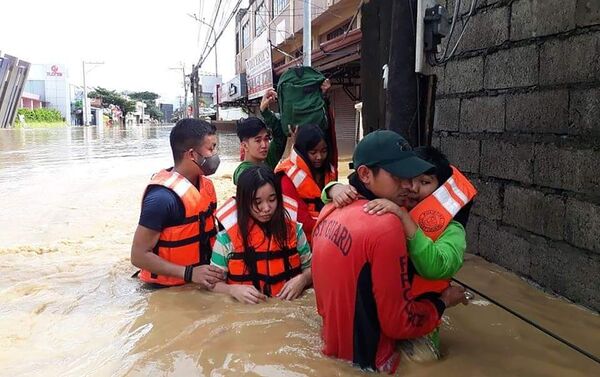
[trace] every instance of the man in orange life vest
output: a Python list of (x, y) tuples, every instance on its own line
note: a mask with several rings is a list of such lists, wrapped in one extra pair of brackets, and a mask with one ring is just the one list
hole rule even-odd
[(344, 208), (337, 208), (331, 203), (322, 210), (313, 233), (313, 251), (312, 272), (318, 312), (323, 318), (324, 354), (347, 360), (364, 369), (393, 373), (398, 365), (399, 357), (395, 350), (396, 340), (414, 338), (428, 334), (439, 325), (444, 309), (466, 301), (463, 287), (449, 287), (440, 293), (428, 293), (415, 297), (411, 291), (411, 275), (404, 231), (400, 221), (395, 215), (388, 214), (374, 217), (364, 211), (363, 206), (370, 200), (383, 197), (400, 205), (404, 202), (411, 186), (411, 179), (431, 169), (433, 165), (418, 158), (404, 139), (396, 133), (387, 130), (374, 132), (368, 135), (357, 145), (353, 157), (355, 172), (349, 178), (350, 183), (357, 191), (360, 198)]
[(224, 281), (224, 274), (219, 268), (209, 265), (216, 234), (214, 215), (216, 207), (216, 196), (213, 184), (206, 176), (214, 173), (219, 165), (219, 158), (216, 152), (216, 129), (214, 125), (204, 121), (192, 119), (182, 119), (171, 129), (170, 141), (175, 167), (160, 171), (153, 176), (144, 194), (139, 224), (134, 235), (131, 256), (131, 263), (142, 270), (138, 277), (144, 282), (159, 286), (174, 286), (191, 282), (199, 284), (206, 288), (212, 288), (216, 282)]

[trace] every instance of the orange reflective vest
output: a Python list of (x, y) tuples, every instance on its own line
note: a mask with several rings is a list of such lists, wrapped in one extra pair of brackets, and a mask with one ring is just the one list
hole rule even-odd
[[(453, 175), (435, 191), (425, 199), (416, 205), (410, 212), (411, 217), (419, 226), (428, 237), (435, 241), (441, 235), (457, 213), (468, 203), (472, 200), (477, 193), (477, 191), (470, 181), (456, 168), (452, 166)], [(411, 292), (412, 291), (414, 298), (426, 292), (441, 292), (449, 286), (450, 279), (434, 280), (428, 280), (420, 276), (415, 274), (413, 279)]]
[[(289, 157), (281, 161), (275, 168), (275, 173), (283, 173), (287, 175), (293, 183), (300, 197), (307, 205), (311, 216), (316, 220), (323, 205), (321, 198), (321, 189), (314, 179), (309, 167), (302, 157), (301, 158), (293, 148)], [(324, 181), (325, 185), (337, 179), (337, 172), (331, 164), (329, 170), (325, 173), (325, 177)]]
[[(172, 263), (183, 266), (209, 264), (216, 235), (216, 226), (214, 218), (214, 213), (216, 209), (216, 195), (213, 184), (208, 178), (200, 176), (200, 191), (182, 175), (172, 171), (162, 170), (154, 175), (146, 190), (152, 186), (159, 185), (167, 188), (175, 192), (182, 202), (185, 208), (185, 218), (181, 224), (168, 227), (162, 230), (159, 240), (154, 249), (154, 253), (160, 257)], [(139, 276), (142, 281), (167, 286), (182, 285), (186, 282), (181, 278), (155, 274), (147, 270), (141, 270)]]
[(231, 240), (233, 248), (233, 254), (228, 256), (228, 271), (227, 284), (236, 284), (253, 285), (260, 291), (268, 296), (275, 296), (280, 292), (286, 281), (301, 273), (301, 260), (297, 248), (296, 228), (297, 204), (295, 200), (284, 196), (284, 206), (290, 215), (291, 219), (287, 221), (287, 244), (282, 247), (269, 236), (264, 233), (260, 226), (253, 221), (250, 225), (247, 245), (254, 251), (254, 259), (250, 267), (244, 259), (246, 252), (237, 221), (237, 207), (235, 198), (231, 198), (221, 207), (216, 212), (217, 219), (222, 224)]

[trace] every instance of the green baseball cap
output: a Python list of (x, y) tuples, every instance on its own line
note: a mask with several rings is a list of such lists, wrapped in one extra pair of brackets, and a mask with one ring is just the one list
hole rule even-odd
[(379, 130), (370, 133), (363, 138), (357, 145), (354, 152), (352, 166), (355, 170), (360, 166), (364, 165), (368, 167), (379, 167), (385, 170), (394, 176), (405, 179), (410, 179), (425, 173), (435, 166), (417, 157), (409, 143), (401, 135), (389, 130)]

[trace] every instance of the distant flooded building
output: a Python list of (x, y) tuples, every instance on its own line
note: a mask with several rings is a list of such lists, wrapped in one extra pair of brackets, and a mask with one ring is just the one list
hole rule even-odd
[(69, 84), (69, 78), (66, 66), (61, 64), (31, 64), (30, 71), (23, 91), (30, 96), (23, 100), (23, 107), (29, 107), (24, 104), (31, 104), (30, 100), (34, 100), (31, 95), (35, 96), (43, 107), (55, 109), (60, 112), (67, 123), (71, 124), (71, 92)]

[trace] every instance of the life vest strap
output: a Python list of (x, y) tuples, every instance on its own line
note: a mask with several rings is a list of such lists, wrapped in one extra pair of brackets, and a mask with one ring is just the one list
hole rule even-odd
[(197, 242), (201, 243), (205, 243), (212, 237), (216, 236), (217, 232), (216, 229), (209, 230), (211, 231), (201, 233), (185, 239), (175, 241), (159, 240), (157, 244), (158, 247), (173, 248), (185, 246)]
[[(297, 248), (285, 248), (281, 250), (277, 251), (257, 251), (251, 248), (246, 252), (253, 252), (255, 256), (256, 261), (260, 261), (267, 260), (265, 261), (283, 259), (287, 260), (287, 258), (297, 253)], [(244, 252), (235, 252), (229, 255), (229, 259), (236, 260), (243, 260)]]
[(272, 285), (284, 281), (286, 281), (296, 276), (302, 272), (301, 266), (289, 269), (276, 275), (271, 276), (263, 274), (258, 273), (254, 274), (246, 274), (236, 275), (228, 274), (228, 279), (234, 282), (249, 282), (254, 283), (256, 280), (264, 282), (266, 284)]

